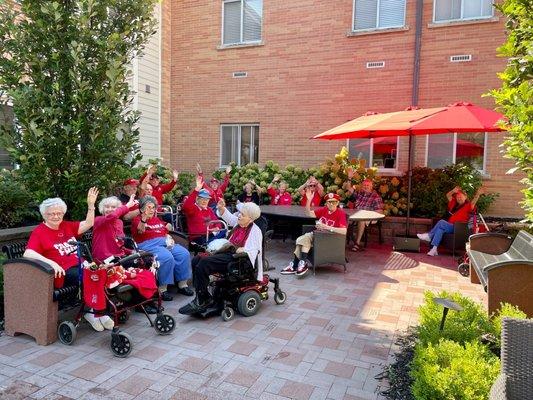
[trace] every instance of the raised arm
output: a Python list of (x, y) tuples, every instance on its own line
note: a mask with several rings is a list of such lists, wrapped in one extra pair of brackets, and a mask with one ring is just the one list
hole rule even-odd
[(179, 175), (178, 171), (177, 170), (173, 170), (173, 179), (168, 183), (160, 185), (162, 193), (167, 193), (173, 189), (176, 186)]
[(478, 200), (479, 200), (480, 196), (485, 193), (485, 189), (482, 185), (477, 191), (471, 201), (471, 208), (474, 209)]
[(224, 193), (228, 186), (230, 181), (230, 175), (232, 168), (231, 166), (227, 166), (225, 171), (226, 173), (223, 181), (220, 187), (221, 192)]
[(458, 186), (455, 187), (447, 193), (446, 192), (446, 197), (449, 203), (452, 199), (454, 194), (460, 191), (462, 189)]
[(80, 223), (78, 231), (78, 235), (82, 234), (88, 230), (93, 226), (95, 217), (95, 203), (98, 196), (99, 191), (95, 186), (89, 189), (87, 196), (87, 200), (88, 208), (85, 220)]
[(307, 215), (311, 217), (316, 218), (316, 214), (315, 213), (310, 207), (312, 200), (314, 196), (313, 192), (308, 188), (305, 191), (306, 200), (305, 211)]

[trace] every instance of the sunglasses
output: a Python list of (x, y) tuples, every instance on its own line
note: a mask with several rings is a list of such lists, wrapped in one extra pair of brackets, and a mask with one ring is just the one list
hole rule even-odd
[(308, 187), (316, 187), (316, 185), (315, 184), (312, 184), (308, 185)]

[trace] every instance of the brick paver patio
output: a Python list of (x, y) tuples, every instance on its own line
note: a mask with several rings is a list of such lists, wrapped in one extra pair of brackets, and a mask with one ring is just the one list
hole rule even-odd
[[(281, 276), (281, 284), (288, 296), (287, 302), (279, 307), (270, 298), (255, 317), (245, 318), (239, 315), (231, 322), (224, 322), (217, 316), (203, 321), (177, 314), (178, 308), (189, 300), (179, 295), (166, 305), (168, 312), (177, 316), (177, 329), (171, 336), (158, 336), (143, 316), (135, 313), (123, 329), (135, 340), (131, 357), (124, 359), (114, 358), (109, 349), (110, 334), (93, 332), (86, 323), (78, 330), (78, 338), (73, 346), (65, 346), (58, 342), (46, 347), (39, 346), (29, 337), (0, 337), (0, 399), (225, 399), (376, 399), (383, 383), (374, 379), (394, 351), (395, 335), (417, 321), (416, 308), (422, 301), (424, 290), (441, 290), (458, 291), (479, 301), (485, 299), (482, 289), (457, 273), (452, 256), (445, 255), (432, 258), (424, 254), (392, 253), (390, 245), (370, 246), (365, 252), (349, 253), (350, 261), (346, 275), (339, 266), (319, 268), (316, 275), (300, 279), (293, 276)], [(278, 271), (288, 261), (293, 242), (274, 241), (267, 255)]]

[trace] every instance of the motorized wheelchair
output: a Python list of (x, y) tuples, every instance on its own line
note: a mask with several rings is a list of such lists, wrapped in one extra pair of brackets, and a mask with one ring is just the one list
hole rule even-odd
[[(118, 357), (127, 357), (133, 349), (133, 341), (130, 335), (120, 330), (120, 325), (125, 323), (129, 318), (132, 309), (137, 308), (143, 312), (151, 325), (158, 334), (165, 335), (171, 334), (176, 326), (175, 320), (171, 315), (163, 313), (164, 309), (159, 291), (156, 290), (151, 298), (142, 297), (136, 289), (131, 284), (121, 283), (111, 289), (105, 288), (104, 292), (106, 307), (102, 310), (94, 310), (86, 305), (86, 301), (82, 301), (79, 310), (72, 321), (64, 321), (59, 324), (58, 331), (59, 341), (70, 346), (76, 339), (78, 327), (84, 314), (89, 313), (111, 316), (115, 325), (111, 332), (110, 348), (113, 354)], [(118, 266), (126, 268), (133, 267), (144, 269), (149, 269), (157, 266), (157, 262), (152, 254), (138, 249), (134, 241), (130, 238), (125, 238), (125, 247), (133, 248), (133, 253), (121, 258), (116, 257), (111, 260), (106, 260), (105, 268), (99, 267), (107, 273), (109, 269)], [(74, 240), (68, 243), (76, 246), (78, 252), (80, 289), (79, 296), (84, 300), (83, 281), (83, 274), (88, 273), (82, 266), (82, 259), (91, 262), (95, 269), (100, 268), (94, 263), (86, 244)], [(156, 304), (157, 314), (153, 320), (146, 311), (144, 307), (149, 304)]]
[[(279, 288), (279, 278), (272, 278), (267, 274), (263, 274), (263, 281), (256, 280), (257, 274), (257, 259), (254, 266), (250, 261), (247, 253), (233, 253), (233, 260), (228, 266), (227, 273), (220, 273), (212, 274), (210, 282), (208, 286), (208, 291), (214, 301), (207, 309), (194, 315), (205, 317), (217, 314), (221, 315), (224, 321), (228, 321), (234, 318), (236, 309), (241, 314), (246, 317), (255, 315), (259, 310), (263, 301), (268, 300), (269, 296), (269, 284), (274, 283), (274, 300), (278, 305), (283, 304), (286, 300), (286, 293)], [(264, 217), (260, 217), (254, 223), (263, 231), (263, 250), (265, 243), (265, 233), (267, 225), (267, 221)], [(261, 253), (257, 257), (264, 257)]]

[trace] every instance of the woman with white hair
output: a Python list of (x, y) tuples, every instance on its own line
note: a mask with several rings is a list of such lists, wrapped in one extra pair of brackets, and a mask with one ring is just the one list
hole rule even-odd
[(123, 222), (120, 218), (128, 213), (130, 208), (137, 204), (134, 193), (125, 205), (115, 196), (107, 197), (101, 200), (98, 206), (101, 216), (96, 217), (94, 223), (92, 245), (92, 254), (95, 260), (102, 262), (106, 259), (112, 256), (116, 256), (120, 257), (125, 255), (122, 241), (116, 238), (124, 237)]
[(230, 235), (228, 239), (235, 249), (235, 251), (231, 251), (219, 253), (208, 256), (196, 256), (193, 260), (193, 281), (196, 292), (196, 298), (190, 303), (178, 310), (180, 314), (190, 315), (205, 311), (208, 307), (212, 305), (213, 301), (207, 289), (209, 282), (209, 275), (218, 272), (227, 272), (228, 265), (233, 261), (233, 253), (247, 253), (249, 261), (253, 266), (257, 261), (257, 281), (263, 281), (263, 272), (261, 252), (262, 252), (262, 233), (260, 228), (253, 222), (260, 217), (261, 212), (258, 205), (252, 202), (240, 204), (238, 213), (232, 214), (226, 209), (224, 200), (220, 199), (217, 205), (218, 215), (230, 226), (234, 227), (231, 231)]
[(167, 233), (172, 229), (172, 225), (166, 223), (157, 217), (156, 212), (158, 204), (156, 199), (152, 196), (144, 196), (139, 201), (140, 214), (132, 220), (131, 229), (132, 236), (137, 243), (140, 249), (151, 253), (155, 255), (160, 264), (157, 275), (158, 284), (161, 294), (161, 298), (165, 301), (170, 301), (174, 298), (168, 293), (167, 289), (168, 285), (178, 283), (178, 292), (187, 296), (192, 296), (194, 293), (187, 283), (191, 276), (190, 261), (190, 254), (188, 250), (177, 244), (167, 245)]
[[(54, 287), (58, 287), (78, 285), (79, 280), (78, 273), (78, 259), (75, 246), (68, 243), (70, 240), (74, 240), (92, 227), (95, 219), (95, 204), (98, 194), (98, 190), (95, 186), (88, 190), (87, 200), (88, 208), (85, 220), (81, 221), (63, 221), (64, 216), (67, 210), (67, 206), (61, 198), (50, 198), (43, 201), (40, 205), (39, 210), (45, 222), (37, 226), (31, 234), (23, 256), (29, 258), (40, 260), (50, 265), (54, 270)], [(97, 317), (93, 314), (89, 313), (84, 316), (96, 331), (113, 328), (113, 321), (107, 316)]]

